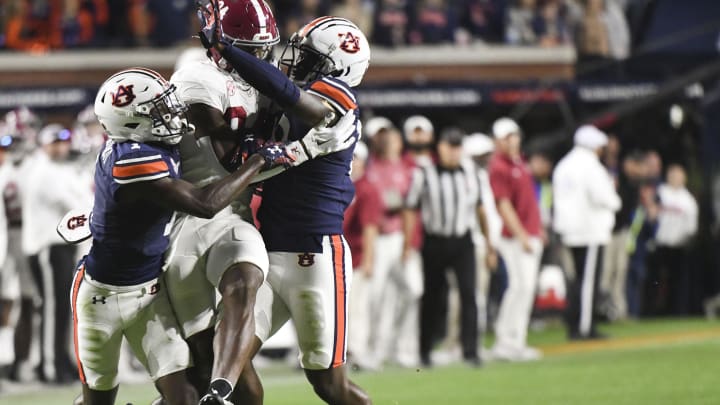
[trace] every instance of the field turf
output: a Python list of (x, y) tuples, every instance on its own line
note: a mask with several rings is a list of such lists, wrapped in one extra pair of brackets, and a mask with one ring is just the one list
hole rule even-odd
[[(528, 363), (490, 363), (479, 370), (459, 365), (420, 369), (389, 369), (380, 373), (354, 373), (351, 378), (368, 390), (376, 404), (411, 404), (415, 405), (474, 404), (714, 404), (720, 403), (720, 324), (699, 319), (682, 320), (660, 320), (626, 323), (607, 326), (603, 330), (612, 335), (612, 339), (600, 342), (566, 343), (561, 327), (553, 327), (530, 334), (530, 343), (542, 349), (546, 355), (542, 361)], [(283, 365), (274, 365), (262, 371), (266, 392), (265, 404), (319, 404), (302, 374)], [(50, 388), (37, 385), (19, 393), (16, 385), (9, 394), (0, 394), (0, 404), (14, 405), (37, 404), (70, 404), (79, 387)], [(150, 384), (122, 385), (117, 403), (123, 405), (130, 403), (134, 405), (147, 404), (156, 394)]]

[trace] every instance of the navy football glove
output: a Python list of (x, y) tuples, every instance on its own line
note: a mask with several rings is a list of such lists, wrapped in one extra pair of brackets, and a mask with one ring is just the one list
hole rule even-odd
[(284, 144), (273, 142), (266, 142), (262, 148), (256, 152), (265, 159), (265, 166), (263, 167), (263, 171), (271, 169), (280, 166), (287, 168), (292, 167), (296, 159), (296, 157), (290, 153)]

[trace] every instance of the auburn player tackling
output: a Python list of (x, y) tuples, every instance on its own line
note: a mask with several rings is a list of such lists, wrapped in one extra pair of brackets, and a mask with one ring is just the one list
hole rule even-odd
[(110, 137), (96, 162), (95, 185), (96, 192), (90, 227), (93, 243), (90, 253), (81, 261), (74, 278), (71, 295), (75, 350), (85, 405), (113, 404), (117, 391), (117, 369), (121, 339), (125, 336), (135, 354), (147, 370), (161, 393), (169, 404), (191, 404), (197, 401), (195, 390), (186, 382), (184, 371), (191, 363), (188, 347), (180, 335), (161, 280), (165, 253), (170, 245), (169, 236), (175, 210), (209, 219), (241, 194), (256, 173), (290, 161), (283, 149), (274, 145), (263, 149), (234, 172), (200, 188), (180, 179), (178, 143), (193, 130), (185, 118), (186, 106), (177, 99), (174, 87), (153, 70), (134, 68), (114, 74), (101, 86), (95, 101), (95, 114)]
[[(259, 215), (261, 230), (269, 255), (270, 265), (266, 283), (259, 290), (255, 310), (256, 334), (255, 351), (289, 319), (293, 319), (300, 348), (300, 363), (315, 391), (322, 399), (330, 403), (370, 403), (367, 394), (347, 379), (345, 367), (347, 320), (347, 300), (351, 284), (351, 261), (350, 252), (342, 235), (343, 213), (353, 198), (354, 190), (349, 174), (352, 152), (351, 148), (310, 161), (306, 164), (265, 181)], [(292, 36), (284, 54), (293, 83), (276, 68), (243, 51), (227, 45), (219, 29), (213, 30), (212, 12), (218, 10), (216, 1), (204, 1), (200, 10), (204, 28), (200, 35), (204, 45), (219, 53), (249, 83), (282, 106), (288, 113), (290, 131), (288, 139), (299, 139), (299, 134), (311, 127), (325, 124), (335, 116), (353, 114), (356, 126), (351, 138), (355, 142), (359, 136), (359, 112), (353, 87), (359, 85), (369, 64), (370, 52), (367, 40), (358, 27), (346, 19), (331, 17), (317, 18)], [(242, 403), (262, 403), (262, 388), (252, 366), (248, 363), (236, 392)]]

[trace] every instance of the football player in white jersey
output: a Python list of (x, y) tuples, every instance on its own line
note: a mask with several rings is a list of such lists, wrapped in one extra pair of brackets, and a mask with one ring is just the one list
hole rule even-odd
[[(255, 314), (256, 334), (253, 351), (289, 319), (294, 319), (300, 350), (300, 362), (309, 381), (320, 398), (329, 403), (356, 404), (371, 403), (367, 394), (347, 378), (345, 367), (347, 320), (347, 297), (351, 287), (350, 254), (342, 234), (343, 213), (355, 193), (349, 175), (352, 148), (328, 155), (266, 181), (263, 187), (263, 199), (259, 214), (261, 229), (269, 253), (270, 263), (267, 283), (258, 292)], [(356, 130), (351, 135), (353, 142), (359, 137), (359, 111), (353, 87), (359, 85), (369, 64), (370, 54), (369, 45), (363, 33), (350, 20), (334, 17), (319, 17), (295, 33), (285, 50), (292, 82), (278, 70), (229, 45), (229, 40), (220, 29), (212, 29), (217, 18), (211, 14), (221, 10), (216, 0), (201, 1), (201, 40), (206, 48), (218, 53), (250, 83), (285, 109), (290, 124), (288, 140), (297, 139), (303, 128), (316, 127), (332, 121), (329, 117), (352, 113), (356, 120)], [(262, 403), (262, 387), (252, 366), (248, 364), (238, 385), (235, 397), (242, 403)], [(288, 190), (302, 190), (302, 197), (287, 195)], [(314, 111), (309, 100), (319, 101), (322, 108)]]
[[(253, 190), (248, 190), (232, 207), (207, 220), (187, 216), (177, 221), (174, 232), (177, 243), (167, 274), (169, 295), (186, 338), (193, 350), (198, 381), (210, 381), (209, 390), (222, 399), (227, 398), (249, 358), (254, 331), (253, 309), (256, 293), (263, 281), (268, 268), (268, 258), (262, 238), (253, 224), (249, 204)], [(195, 138), (184, 139), (180, 144), (184, 179), (201, 186), (231, 170), (242, 161), (244, 147), (255, 133), (260, 134), (264, 131), (258, 91), (245, 82), (216, 51), (210, 50), (208, 60), (191, 62), (178, 70), (170, 80), (177, 88), (178, 97), (189, 106), (189, 119), (196, 127)], [(218, 19), (234, 46), (242, 47), (258, 58), (266, 58), (279, 37), (273, 14), (263, 0), (239, 0), (231, 2), (221, 2)], [(309, 137), (288, 146), (293, 149), (294, 166), (318, 154), (327, 153), (351, 146), (353, 142), (349, 135), (336, 135), (333, 142), (324, 143), (333, 131), (340, 133), (354, 130), (354, 118), (349, 114), (332, 128), (323, 128), (313, 132), (323, 139)], [(221, 316), (215, 329), (216, 287), (222, 299)], [(213, 353), (212, 371), (201, 367)], [(325, 106), (316, 100), (315, 108), (322, 110)], [(209, 397), (203, 401), (218, 400)], [(212, 347), (207, 344), (213, 338)]]

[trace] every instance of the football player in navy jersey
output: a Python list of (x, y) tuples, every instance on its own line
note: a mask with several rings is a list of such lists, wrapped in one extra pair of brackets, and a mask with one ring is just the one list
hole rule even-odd
[[(174, 87), (156, 72), (141, 68), (132, 68), (113, 75), (101, 86), (95, 101), (95, 113), (110, 138), (98, 157), (95, 170), (95, 198), (90, 227), (93, 243), (90, 252), (80, 263), (74, 278), (71, 297), (75, 350), (85, 405), (113, 404), (117, 393), (117, 368), (121, 339), (125, 336), (135, 354), (148, 371), (168, 404), (196, 404), (197, 394), (186, 381), (184, 371), (191, 362), (188, 347), (180, 335), (160, 278), (164, 265), (164, 256), (170, 245), (169, 234), (174, 212), (179, 211), (208, 219), (236, 198), (260, 170), (291, 164), (293, 159), (282, 144), (268, 145), (251, 157), (236, 171), (201, 188), (180, 179), (179, 153), (176, 146), (183, 136), (191, 136), (192, 127), (185, 118), (186, 106), (177, 99)], [(86, 218), (74, 218), (71, 228), (82, 225)]]
[[(268, 255), (261, 235), (254, 224), (250, 207), (253, 189), (249, 187), (231, 206), (210, 219), (178, 215), (172, 235), (176, 247), (165, 274), (169, 299), (183, 334), (193, 354), (194, 366), (187, 374), (199, 393), (208, 392), (201, 403), (222, 403), (230, 394), (250, 356), (251, 343), (255, 334), (254, 309), (256, 294), (265, 279), (269, 265)], [(185, 137), (179, 144), (184, 179), (201, 186), (224, 175), (253, 150), (259, 147), (252, 138), (272, 131), (271, 120), (265, 119), (268, 100), (249, 84), (215, 51), (208, 51), (206, 60), (184, 64), (171, 77), (170, 82), (176, 86), (178, 98), (188, 106), (188, 118), (196, 126), (195, 137)], [(221, 9), (217, 20), (223, 29), (228, 45), (242, 48), (256, 59), (265, 58), (280, 38), (272, 11), (263, 0), (234, 0), (218, 2)], [(355, 115), (350, 111), (333, 128), (347, 128), (348, 132), (334, 139), (344, 141), (336, 144), (306, 137), (288, 143), (297, 165), (310, 158), (352, 146)], [(325, 126), (314, 132), (320, 133), (331, 129)], [(325, 105), (318, 101), (317, 105), (324, 111)]]
[[(255, 351), (289, 319), (293, 320), (297, 333), (301, 365), (318, 396), (326, 402), (336, 404), (370, 404), (370, 399), (363, 390), (348, 379), (345, 367), (347, 334), (347, 300), (351, 284), (351, 255), (342, 233), (344, 212), (354, 196), (354, 188), (349, 176), (353, 147), (309, 161), (296, 169), (278, 174), (264, 182), (262, 201), (258, 214), (262, 233), (269, 255), (270, 265), (266, 283), (258, 291), (255, 313), (256, 334)], [(355, 130), (352, 135), (354, 142), (360, 136), (359, 110), (353, 88), (359, 85), (369, 65), (370, 53), (368, 41), (355, 24), (343, 18), (323, 17), (314, 20), (294, 34), (285, 50), (282, 63), (287, 64), (290, 79), (275, 67), (227, 43), (217, 24), (217, 0), (198, 1), (202, 29), (199, 35), (204, 46), (218, 52), (246, 81), (279, 104), (287, 113), (289, 124), (288, 140), (296, 140), (306, 129), (328, 125), (350, 111), (355, 117)], [(244, 403), (262, 403), (263, 394), (258, 375), (249, 363), (233, 393)]]

